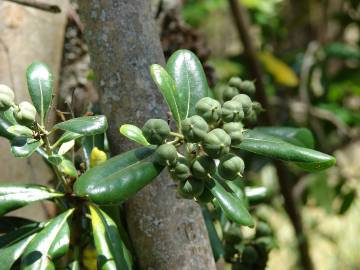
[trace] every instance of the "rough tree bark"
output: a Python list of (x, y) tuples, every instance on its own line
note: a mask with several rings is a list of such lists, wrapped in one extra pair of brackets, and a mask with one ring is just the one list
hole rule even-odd
[[(80, 10), (85, 27), (85, 33), (101, 98), (101, 106), (104, 114), (108, 116), (110, 126), (108, 133), (112, 154), (118, 154), (135, 146), (120, 135), (118, 129), (121, 124), (128, 123), (136, 124), (140, 126), (150, 117), (166, 119), (167, 111), (162, 98), (151, 79), (149, 72), (149, 65), (153, 63), (164, 64), (164, 59), (156, 27), (150, 12), (150, 1), (144, 0), (105, 0), (101, 1), (94, 0), (90, 1), (80, 1)], [(199, 207), (193, 201), (177, 199), (173, 186), (166, 174), (162, 174), (154, 183), (146, 187), (127, 203), (126, 209), (128, 229), (133, 242), (140, 269), (200, 269), (213, 270), (215, 266), (206, 229)]]
[[(16, 3), (4, 2), (0, 2), (0, 83), (9, 85), (15, 92), (17, 102), (30, 99), (27, 89), (25, 73), (27, 66), (34, 61), (43, 61), (49, 65), (54, 74), (55, 80), (55, 86), (59, 76), (63, 44), (64, 33), (66, 22), (68, 1), (47, 0), (48, 3), (59, 4), (63, 12), (56, 15), (30, 7), (25, 7)], [(0, 164), (1, 171), (0, 182), (12, 182), (47, 184), (53, 177), (51, 170), (39, 156), (35, 154), (30, 159), (19, 159), (11, 156), (9, 144), (5, 139), (0, 139)], [(47, 214), (43, 210), (43, 204), (37, 203), (26, 207), (15, 212), (15, 215), (19, 215), (38, 220), (47, 219)]]

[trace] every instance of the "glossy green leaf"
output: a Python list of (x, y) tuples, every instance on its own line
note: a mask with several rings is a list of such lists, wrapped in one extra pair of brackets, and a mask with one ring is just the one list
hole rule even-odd
[(7, 131), (7, 130), (10, 126), (10, 124), (4, 120), (5, 119), (0, 118), (0, 136), (8, 139), (9, 140), (13, 139), (15, 136)]
[(29, 93), (33, 104), (40, 115), (41, 123), (44, 124), (44, 120), (47, 113), (50, 107), (52, 101), (53, 89), (53, 77), (47, 65), (43, 63), (39, 62), (34, 62), (27, 68), (26, 75)]
[(306, 170), (315, 171), (326, 169), (334, 165), (336, 161), (334, 157), (314, 150), (301, 147), (291, 144), (277, 137), (271, 136), (255, 130), (249, 130), (244, 133), (244, 141), (238, 145), (234, 146), (234, 148), (240, 149), (261, 155), (280, 160), (293, 162), (300, 167)]
[(254, 226), (254, 222), (246, 207), (245, 203), (230, 192), (225, 189), (218, 181), (212, 178), (206, 181), (206, 185), (217, 200), (220, 207), (223, 211), (225, 215), (228, 219), (241, 225), (252, 227)]
[(312, 133), (309, 129), (305, 128), (283, 127), (259, 127), (254, 129), (255, 131), (259, 131), (266, 134), (276, 137), (278, 137), (283, 140), (294, 145), (302, 147), (314, 149), (315, 145), (315, 141), (314, 137)]
[(48, 252), (52, 259), (53, 258), (58, 258), (63, 256), (67, 253), (69, 249), (70, 239), (70, 228), (68, 220), (61, 228), (61, 229), (54, 240)]
[[(97, 178), (95, 181), (94, 178), (84, 180), (80, 177), (78, 181), (75, 183), (74, 188), (75, 193), (80, 196), (87, 196), (92, 201), (98, 204), (117, 204), (125, 201), (135, 194), (144, 187), (155, 179), (159, 175), (163, 168), (150, 161), (139, 161), (127, 167), (120, 169), (104, 178)], [(91, 170), (87, 171), (91, 173)]]
[(63, 159), (59, 165), (58, 166), (59, 171), (66, 175), (73, 177), (77, 177), (78, 175), (77, 171), (74, 165), (71, 161), (67, 159)]
[(14, 125), (18, 124), (17, 123), (17, 122), (14, 116), (14, 108), (12, 107), (11, 106), (8, 110), (4, 111), (0, 111), (0, 118), (4, 120), (9, 126)]
[(22, 136), (20, 137), (14, 137), (11, 142), (11, 151), (12, 153), (15, 157), (24, 158), (31, 156), (43, 143), (41, 140), (35, 140), (31, 138), (27, 138)]
[(32, 130), (25, 126), (21, 125), (15, 125), (11, 126), (6, 130), (10, 133), (16, 136), (32, 137), (33, 133)]
[(166, 70), (174, 80), (176, 89), (176, 101), (179, 108), (180, 118), (184, 119), (195, 114), (195, 104), (202, 98), (208, 96), (210, 92), (205, 73), (204, 72), (201, 63), (194, 53), (188, 50), (178, 50), (170, 57), (167, 63)]
[(79, 138), (84, 136), (84, 135), (76, 133), (69, 131), (65, 131), (62, 135), (56, 142), (57, 143), (53, 144), (57, 146), (70, 141), (75, 140)]
[(271, 195), (269, 191), (266, 187), (245, 187), (245, 192), (247, 199), (248, 199), (250, 204), (253, 205), (266, 202), (267, 201), (268, 201)]
[(155, 64), (150, 66), (150, 71), (151, 75), (154, 81), (161, 92), (178, 126), (180, 127), (181, 123), (181, 117), (180, 110), (177, 98), (177, 91), (174, 80), (173, 79), (162, 66)]
[(206, 206), (202, 207), (202, 212), (207, 229), (211, 246), (213, 254), (215, 261), (218, 261), (225, 253), (224, 248), (219, 237), (217, 233), (214, 225), (212, 221), (210, 212)]
[(120, 237), (117, 226), (113, 220), (104, 212), (100, 209), (94, 206), (90, 206), (91, 219), (95, 244), (98, 255), (98, 269), (105, 270), (113, 270), (120, 269), (129, 270), (133, 269), (133, 264), (132, 257), (129, 251), (123, 241)]
[(124, 153), (116, 156), (109, 159), (105, 162), (89, 170), (82, 175), (75, 183), (74, 188), (76, 193), (82, 194), (86, 194), (87, 185), (94, 183), (98, 183), (99, 179), (103, 179), (108, 177), (120, 170), (140, 161), (149, 157), (155, 151), (155, 147), (149, 146), (151, 147), (141, 147)]
[(52, 267), (52, 258), (50, 253), (51, 248), (57, 237), (63, 229), (64, 226), (67, 226), (69, 216), (73, 213), (74, 209), (70, 209), (51, 220), (44, 229), (37, 234), (27, 246), (22, 257), (21, 265), (21, 269), (26, 270), (46, 270)]
[(125, 124), (121, 126), (119, 130), (122, 135), (123, 133), (123, 135), (131, 140), (143, 145), (146, 146), (150, 145), (149, 143), (143, 135), (142, 130), (136, 126), (134, 125), (129, 124)]
[(56, 154), (50, 156), (49, 155), (48, 160), (51, 164), (56, 166), (60, 165), (64, 158), (63, 156)]
[(57, 124), (53, 127), (55, 128), (80, 134), (88, 136), (103, 133), (107, 130), (108, 126), (108, 124), (105, 116), (101, 115), (98, 115), (94, 116), (87, 116), (71, 119)]
[(243, 204), (246, 208), (247, 210), (249, 207), (249, 201), (245, 193), (245, 192), (242, 187), (238, 186), (235, 182), (236, 181), (222, 181), (224, 187), (224, 184), (226, 188), (228, 187), (231, 191)]
[(34, 223), (27, 224), (20, 227), (8, 233), (1, 235), (0, 236), (0, 248), (3, 248), (11, 245), (37, 232), (42, 229), (43, 225), (43, 223), (33, 222)]
[(34, 234), (12, 245), (5, 248), (0, 249), (0, 255), (1, 253), (0, 260), (0, 270), (9, 270), (17, 259), (19, 259), (22, 254), (28, 245), (32, 240), (35, 236), (37, 234)]
[(0, 184), (0, 216), (8, 212), (22, 207), (32, 202), (42, 200), (55, 198), (63, 196), (65, 194), (55, 192), (55, 191), (44, 186), (31, 184)]
[(0, 218), (0, 234), (7, 233), (12, 232), (10, 231), (16, 230), (22, 226), (30, 224), (35, 223), (35, 221), (19, 217), (11, 216), (3, 216), (1, 217)]

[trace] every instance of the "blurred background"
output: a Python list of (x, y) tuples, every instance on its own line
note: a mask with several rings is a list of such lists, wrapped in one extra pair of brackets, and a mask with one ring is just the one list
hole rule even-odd
[[(315, 137), (315, 149), (333, 155), (338, 159), (335, 167), (319, 173), (306, 173), (288, 165), (288, 197), (297, 209), (284, 206), (284, 189), (279, 186), (279, 176), (274, 164), (265, 159), (247, 157), (247, 168), (245, 178), (248, 186), (266, 186), (269, 195), (266, 201), (254, 207), (253, 213), (271, 228), (273, 240), (269, 249), (266, 269), (310, 269), (306, 262), (306, 254), (310, 255), (314, 269), (342, 269), (351, 270), (360, 269), (360, 243), (358, 235), (360, 231), (360, 201), (358, 197), (360, 174), (360, 0), (151, 0), (152, 13), (157, 23), (162, 46), (166, 57), (181, 48), (192, 50), (202, 61), (210, 84), (216, 97), (221, 95), (222, 88), (233, 75), (252, 81), (266, 94), (268, 109), (259, 120), (259, 124), (309, 128)], [(86, 42), (83, 36), (84, 27), (80, 18), (76, 1), (50, 1), (46, 3), (58, 5), (63, 11), (57, 15), (5, 1), (0, 4), (0, 81), (13, 87), (23, 100), (26, 92), (24, 71), (27, 65), (36, 59), (48, 63), (52, 68), (58, 83), (59, 97), (56, 117), (61, 117), (60, 111), (73, 110), (76, 116), (88, 111), (96, 111), (98, 98)], [(40, 158), (34, 157), (27, 161), (19, 161), (2, 154), (0, 160), (2, 173), (0, 181), (11, 179), (24, 182), (39, 178), (45, 183), (51, 181), (51, 174)], [(237, 247), (233, 245), (227, 251), (226, 246), (218, 261), (219, 269), (231, 269), (231, 262), (236, 259)], [(20, 211), (33, 218), (43, 218), (55, 211), (46, 205), (39, 204)], [(0, 150), (3, 154), (10, 147), (1, 139)], [(253, 232), (242, 229), (241, 235), (245, 238)], [(221, 226), (220, 222), (213, 220), (216, 228)], [(28, 169), (34, 174), (23, 173)]]

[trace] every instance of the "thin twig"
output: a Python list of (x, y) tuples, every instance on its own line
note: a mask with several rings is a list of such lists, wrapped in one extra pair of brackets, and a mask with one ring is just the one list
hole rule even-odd
[(39, 1), (29, 0), (4, 0), (6, 1), (34, 8), (48, 12), (53, 13), (60, 13), (61, 11), (60, 7), (56, 5), (38, 2)]

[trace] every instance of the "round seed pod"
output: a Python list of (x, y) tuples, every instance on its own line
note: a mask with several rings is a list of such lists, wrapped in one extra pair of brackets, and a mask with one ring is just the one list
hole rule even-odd
[(192, 175), (190, 169), (188, 160), (185, 160), (187, 159), (180, 157), (182, 158), (178, 158), (178, 160), (174, 166), (168, 169), (173, 180), (178, 180), (183, 181), (191, 177)]
[(211, 192), (208, 188), (205, 187), (203, 191), (200, 195), (196, 197), (196, 201), (200, 202), (201, 203), (207, 203), (211, 202), (214, 198), (213, 194)]
[(263, 107), (262, 106), (259, 102), (252, 102), (252, 110), (257, 114), (262, 113), (260, 112), (264, 111)]
[(240, 77), (231, 77), (228, 83), (230, 85), (228, 86), (234, 87), (240, 90), (241, 89), (241, 85), (243, 81), (242, 80)]
[(163, 166), (170, 166), (176, 163), (178, 156), (177, 150), (176, 149), (174, 145), (170, 144), (162, 144), (156, 149), (154, 157), (155, 158), (155, 162)]
[(258, 253), (254, 247), (250, 245), (246, 245), (244, 249), (241, 256), (242, 262), (249, 264), (251, 264), (255, 263), (258, 259), (259, 258)]
[(231, 100), (224, 103), (222, 107), (222, 120), (225, 122), (239, 122), (244, 118), (244, 114), (242, 106), (240, 102), (235, 101)]
[(244, 94), (241, 94), (237, 95), (231, 100), (241, 102), (245, 117), (247, 117), (249, 114), (252, 106), (252, 102), (250, 97), (248, 95)]
[(228, 122), (230, 123), (225, 123), (223, 126), (223, 130), (230, 136), (231, 140), (231, 145), (235, 145), (240, 144), (243, 140), (244, 136), (243, 135), (243, 124), (240, 122)]
[(255, 111), (251, 108), (249, 113), (246, 118), (247, 122), (250, 123), (255, 123), (257, 120), (257, 115)]
[(0, 84), (0, 111), (4, 111), (11, 107), (14, 103), (15, 96), (13, 90), (7, 86), (3, 84)]
[(222, 94), (223, 98), (224, 101), (228, 101), (232, 99), (234, 97), (239, 94), (239, 90), (238, 89), (234, 87), (229, 86), (225, 88), (224, 89)]
[(273, 233), (271, 227), (266, 223), (261, 221), (257, 223), (256, 228), (256, 238), (262, 237), (265, 236), (271, 236)]
[(178, 190), (179, 195), (183, 197), (184, 198), (191, 199), (200, 195), (201, 195), (204, 189), (204, 182), (200, 180), (192, 178), (189, 178), (189, 179), (182, 181), (179, 183)]
[(216, 123), (221, 117), (221, 105), (218, 101), (214, 99), (209, 97), (206, 97), (201, 99), (196, 103), (195, 107), (197, 114), (203, 118), (207, 123), (212, 124)]
[(162, 144), (169, 135), (170, 133), (170, 129), (166, 121), (165, 121), (161, 119), (149, 119), (145, 124), (142, 129), (143, 134), (144, 136), (150, 144), (158, 145)]
[(201, 117), (197, 115), (195, 115), (190, 117), (183, 120), (181, 130), (187, 142), (200, 142), (204, 137), (205, 136), (209, 129), (207, 122)]
[(30, 103), (26, 101), (24, 101), (19, 104), (19, 106), (14, 111), (14, 116), (18, 123), (25, 125), (32, 125), (35, 120), (36, 116), (36, 110), (34, 106)]
[(243, 80), (239, 86), (239, 91), (242, 92), (251, 94), (255, 93), (256, 90), (254, 82), (252, 81), (245, 80), (244, 82)]
[(195, 143), (187, 143), (184, 145), (185, 153), (184, 152), (185, 157), (189, 160), (191, 160), (195, 159), (200, 149), (199, 144)]
[(230, 136), (223, 130), (218, 128), (207, 133), (205, 137), (202, 145), (204, 150), (210, 157), (214, 158), (218, 158), (225, 154), (229, 152), (230, 148), (231, 140)]
[(204, 155), (196, 158), (191, 167), (192, 174), (197, 178), (200, 179), (208, 179), (209, 175), (213, 175), (215, 173), (216, 169), (215, 161), (210, 157), (206, 155)]
[(239, 157), (231, 153), (228, 153), (221, 158), (220, 161), (218, 168), (218, 172), (220, 176), (227, 180), (233, 180), (238, 177), (240, 176), (241, 177), (244, 171), (245, 166), (243, 160)]

